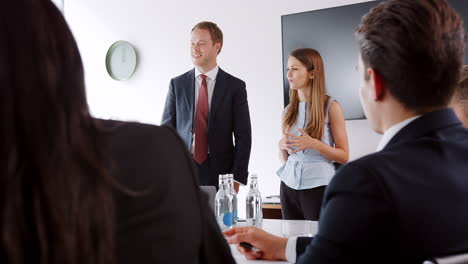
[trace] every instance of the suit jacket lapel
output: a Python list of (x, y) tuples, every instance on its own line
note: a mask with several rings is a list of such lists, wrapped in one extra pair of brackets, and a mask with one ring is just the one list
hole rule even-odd
[(421, 137), (430, 132), (446, 127), (460, 125), (461, 127), (461, 122), (456, 116), (452, 109), (446, 108), (445, 109), (439, 110), (424, 114), (420, 117), (415, 120), (404, 127), (396, 134), (384, 148), (385, 149), (395, 144), (408, 140)]
[(209, 120), (208, 129), (212, 126), (212, 121), (217, 112), (217, 109), (222, 101), (223, 101), (225, 96), (226, 90), (225, 86), (226, 86), (225, 80), (228, 75), (227, 75), (220, 67), (217, 75), (216, 80), (216, 81), (211, 101), (211, 105), (209, 113)]
[(184, 95), (187, 106), (187, 109), (192, 109), (189, 111), (190, 119), (191, 121), (192, 119), (192, 130), (193, 132), (193, 127), (195, 112), (194, 114), (195, 108), (195, 70), (193, 69), (187, 74), (186, 83), (186, 89)]

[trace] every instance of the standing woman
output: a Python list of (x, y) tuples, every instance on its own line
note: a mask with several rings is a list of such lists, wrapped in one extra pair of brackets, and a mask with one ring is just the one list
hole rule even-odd
[(280, 155), (280, 160), (284, 163), (277, 173), (281, 180), (280, 193), (283, 219), (295, 219), (318, 220), (325, 187), (329, 183), (335, 172), (332, 160), (342, 164), (348, 161), (349, 151), (344, 115), (340, 105), (335, 99), (327, 95), (325, 84), (324, 68), (322, 58), (316, 50), (307, 48), (295, 49), (289, 56), (287, 77), (290, 85), (290, 103), (284, 110), (282, 126), (284, 135), (279, 143)]

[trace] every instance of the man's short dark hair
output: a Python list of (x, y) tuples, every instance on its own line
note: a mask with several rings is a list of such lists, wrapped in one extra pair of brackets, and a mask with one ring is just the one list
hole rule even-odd
[(408, 109), (423, 112), (435, 108), (447, 106), (453, 94), (464, 59), (464, 33), (463, 22), (459, 15), (451, 8), (445, 0), (389, 0), (381, 3), (363, 17), (356, 33), (362, 58), (365, 66), (373, 68), (383, 79), (391, 94)]

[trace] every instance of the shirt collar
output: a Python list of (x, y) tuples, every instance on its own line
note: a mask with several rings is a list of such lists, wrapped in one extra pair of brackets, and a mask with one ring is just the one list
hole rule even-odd
[[(209, 80), (215, 80), (219, 70), (219, 66), (218, 65), (213, 68), (213, 69), (208, 72), (207, 72), (203, 74), (207, 76)], [(202, 73), (195, 67), (195, 74), (196, 78), (200, 78), (200, 75), (204, 73)]]
[(418, 115), (404, 120), (392, 126), (385, 131), (378, 145), (377, 150), (378, 151), (382, 150), (398, 132), (410, 123), (421, 116), (422, 115)]

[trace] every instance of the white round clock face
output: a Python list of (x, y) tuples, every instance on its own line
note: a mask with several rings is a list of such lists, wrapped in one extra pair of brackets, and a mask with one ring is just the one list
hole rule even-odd
[(132, 76), (136, 69), (137, 59), (136, 52), (133, 46), (129, 43), (125, 41), (118, 41), (112, 44), (107, 53), (106, 58), (106, 68), (108, 73), (113, 79), (121, 81), (127, 80)]

